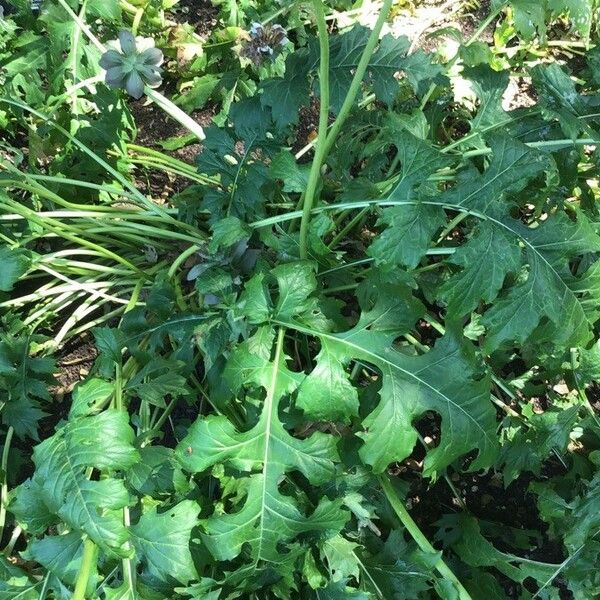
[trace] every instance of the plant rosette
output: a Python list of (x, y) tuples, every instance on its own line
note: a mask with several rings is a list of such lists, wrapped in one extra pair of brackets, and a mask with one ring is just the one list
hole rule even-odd
[(108, 49), (102, 56), (99, 62), (100, 66), (106, 70), (105, 83), (111, 88), (124, 90), (135, 99), (141, 98), (144, 92), (145, 84), (154, 89), (162, 83), (160, 66), (163, 61), (163, 52), (156, 47), (153, 38), (135, 37), (130, 31), (123, 30), (118, 33), (118, 39), (109, 41), (106, 45)]

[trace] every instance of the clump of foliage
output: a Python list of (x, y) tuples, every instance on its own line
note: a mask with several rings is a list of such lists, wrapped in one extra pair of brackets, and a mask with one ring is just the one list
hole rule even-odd
[[(450, 62), (411, 46), (409, 38), (382, 32), (394, 3), (384, 0), (371, 27), (329, 27), (327, 11), (350, 9), (342, 3), (216, 2), (228, 56), (204, 63), (202, 43), (182, 24), (195, 57), (188, 71), (193, 97), (175, 102), (196, 109), (221, 85), (221, 108), (204, 131), (147, 84), (158, 84), (153, 69), (146, 81), (130, 34), (121, 34), (122, 54), (100, 54), (124, 23), (123, 9), (144, 35), (163, 24), (165, 4), (75, 3), (47, 3), (22, 44), (15, 31), (35, 19), (26, 5), (0, 23), (0, 57), (8, 93), (0, 99), (8, 140), (0, 149), (0, 301), (4, 330), (0, 340), (0, 415), (2, 424), (0, 597), (34, 599), (282, 598), (367, 599), (592, 598), (600, 594), (600, 479), (599, 346), (600, 238), (598, 234), (600, 55), (594, 46), (593, 3), (543, 3), (525, 24), (526, 2), (494, 3), (484, 24), (496, 28), (494, 45), (480, 43), (481, 27), (459, 44)], [(145, 95), (192, 132), (166, 142), (173, 149), (205, 136), (194, 167), (166, 154), (134, 144), (135, 120), (122, 85), (131, 96)], [(60, 403), (50, 393), (62, 344), (90, 329), (98, 352), (93, 368)], [(135, 178), (140, 166), (176, 173), (190, 184), (165, 206), (140, 190)], [(571, 24), (573, 38), (554, 45), (577, 57), (577, 73), (544, 46), (552, 34), (548, 18)], [(530, 85), (527, 105), (510, 108), (506, 92), (517, 75)], [(317, 111), (317, 135), (297, 150), (301, 115)], [(60, 44), (62, 62), (43, 75), (49, 44)], [(174, 46), (164, 46), (165, 78)], [(502, 508), (499, 498), (513, 496), (517, 504)], [(65, 72), (75, 84), (63, 90)], [(158, 50), (145, 57), (158, 65)]]

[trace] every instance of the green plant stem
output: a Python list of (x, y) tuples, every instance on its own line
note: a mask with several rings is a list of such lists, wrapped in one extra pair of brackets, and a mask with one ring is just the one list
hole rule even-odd
[(394, 0), (384, 0), (377, 20), (371, 32), (358, 64), (344, 101), (327, 137), (325, 148), (325, 158), (334, 143), (350, 113), (360, 89), (363, 79), (376, 46), (382, 29)]
[(122, 361), (115, 362), (115, 378), (114, 401), (114, 407), (116, 410), (123, 411), (123, 370)]
[(138, 273), (143, 274), (134, 264), (115, 253), (106, 249), (99, 245), (84, 239), (65, 230), (63, 223), (49, 219), (41, 219), (37, 217), (35, 212), (21, 205), (11, 202), (11, 210), (26, 217), (29, 220), (54, 233), (79, 245), (96, 251)]
[[(379, 480), (385, 495), (388, 501), (401, 522), (422, 551), (437, 554), (437, 552), (412, 518), (402, 502), (397, 495), (387, 476), (380, 476)], [(443, 577), (454, 585), (457, 591), (460, 600), (472, 600), (470, 595), (452, 571), (440, 557), (434, 565), (436, 569)]]
[[(81, 38), (81, 30), (79, 26), (77, 26), (74, 34), (69, 57), (70, 67), (69, 65), (73, 79), (74, 84), (78, 84), (79, 76), (77, 71), (78, 61), (78, 51)], [(72, 107), (71, 134), (75, 135), (79, 127), (79, 118), (80, 110), (79, 101), (76, 89), (71, 88), (70, 94)], [(87, 0), (83, 0), (81, 6), (79, 14), (80, 19), (84, 18), (87, 5)]]
[(168, 271), (167, 275), (169, 279), (172, 279), (179, 268), (189, 257), (200, 250), (200, 246), (196, 245), (192, 245), (180, 254), (173, 262)]
[(23, 531), (20, 526), (15, 526), (11, 534), (10, 538), (5, 547), (2, 551), (2, 554), (6, 557), (11, 556), (17, 541)]
[(9, 425), (7, 432), (3, 449), (1, 461), (1, 468), (2, 484), (0, 490), (0, 539), (2, 536), (6, 518), (6, 507), (8, 500), (8, 488), (7, 475), (8, 471), (7, 469), (9, 453), (14, 431), (13, 427)]
[(303, 259), (307, 258), (308, 250), (307, 246), (308, 230), (310, 222), (310, 212), (314, 202), (316, 190), (321, 176), (321, 168), (326, 154), (325, 150), (329, 112), (329, 39), (322, 0), (312, 0), (317, 23), (320, 51), (319, 75), (320, 102), (318, 131), (315, 155), (312, 162), (303, 201), (303, 214), (300, 226), (300, 257)]
[(205, 179), (197, 173), (177, 169), (167, 164), (145, 157), (129, 157), (128, 160), (132, 165), (136, 165), (140, 167), (145, 167), (149, 169), (155, 169), (193, 181), (196, 183), (206, 184)]
[[(559, 150), (563, 147), (574, 146), (581, 146), (585, 145), (594, 146), (598, 146), (599, 142), (591, 138), (583, 138), (575, 140), (569, 139), (546, 140), (526, 143), (529, 147), (549, 150), (550, 149)], [(478, 156), (491, 154), (491, 148), (482, 148), (479, 149), (468, 151), (461, 154), (462, 158), (468, 158)]]
[(176, 170), (187, 173), (191, 176), (195, 176), (200, 183), (205, 183), (211, 185), (219, 185), (219, 182), (217, 178), (199, 174), (193, 166), (187, 163), (165, 154), (159, 151), (134, 144), (126, 144), (127, 149), (133, 152), (169, 166)]
[[(105, 192), (111, 195), (115, 195), (121, 198), (126, 198), (139, 207), (139, 201), (132, 193), (120, 189), (105, 185), (96, 184), (78, 180), (53, 176), (25, 173), (19, 172), (23, 177), (34, 182), (39, 181), (47, 181), (60, 184), (91, 189)], [(53, 201), (62, 206), (76, 210), (80, 209), (90, 211), (123, 210), (113, 207), (108, 204), (94, 205), (89, 204), (81, 205), (67, 201), (59, 197), (60, 201), (56, 199)], [(1, 187), (15, 187), (23, 189), (28, 189), (23, 187), (24, 182), (20, 179), (3, 179), (0, 182)], [(128, 208), (127, 210), (131, 211), (134, 209)]]
[(83, 555), (72, 598), (72, 600), (85, 600), (85, 594), (91, 574), (96, 565), (98, 548), (90, 538), (86, 538), (84, 542)]
[(362, 210), (343, 227), (334, 237), (328, 245), (328, 248), (335, 248), (338, 243), (362, 221), (363, 217), (367, 215), (371, 209), (368, 207)]
[(365, 74), (375, 48), (379, 40), (379, 36), (392, 4), (393, 0), (384, 0), (380, 13), (363, 51), (344, 101), (336, 118), (328, 133), (327, 126), (329, 111), (329, 49), (327, 29), (323, 7), (321, 0), (313, 0), (319, 33), (320, 51), (319, 78), (320, 92), (320, 106), (319, 127), (314, 158), (311, 167), (302, 206), (302, 215), (300, 229), (300, 258), (305, 259), (308, 254), (307, 243), (311, 212), (315, 199), (316, 190), (321, 174), (321, 169), (329, 152), (349, 115), (360, 89)]
[(150, 424), (150, 429), (160, 430), (163, 426), (177, 404), (179, 398), (173, 398), (171, 401), (163, 411), (158, 419), (155, 419), (156, 415), (153, 415)]

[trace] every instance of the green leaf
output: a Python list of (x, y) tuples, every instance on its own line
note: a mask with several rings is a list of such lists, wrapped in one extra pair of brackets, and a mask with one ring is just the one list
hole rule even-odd
[(472, 128), (476, 131), (480, 131), (487, 128), (509, 120), (507, 113), (502, 109), (502, 99), (509, 82), (509, 71), (498, 72), (492, 69), (487, 65), (480, 65), (473, 68), (465, 69), (464, 74), (472, 83), (475, 92), (480, 102), (479, 108), (472, 122)]
[[(81, 534), (73, 532), (62, 535), (54, 535), (32, 540), (28, 547), (27, 554), (29, 559), (38, 562), (67, 585), (74, 586), (79, 570), (83, 553), (83, 542)], [(97, 584), (97, 573), (92, 571), (87, 588), (87, 593), (91, 595)]]
[(408, 331), (422, 311), (422, 305), (416, 301), (386, 294), (383, 289), (378, 301), (370, 311), (364, 311), (355, 328), (343, 333), (328, 333), (303, 326), (294, 320), (273, 319), (281, 325), (317, 337), (335, 351), (337, 356), (352, 360), (360, 360), (375, 366), (383, 376), (379, 403), (363, 422), (364, 432), (358, 434), (365, 442), (360, 451), (361, 459), (380, 473), (392, 462), (401, 461), (410, 454), (417, 440), (417, 434), (413, 424), (428, 411), (436, 411), (441, 417), (441, 439), (438, 447), (429, 451), (425, 461), (424, 473), (429, 474), (441, 469), (475, 448), (480, 452), (470, 467), (474, 470), (493, 463), (498, 446), (495, 430), (495, 413), (490, 402), (490, 383), (486, 377), (481, 377), (480, 370), (473, 348), (464, 342), (459, 332), (451, 326), (444, 337), (426, 354), (419, 356), (409, 356), (396, 349), (392, 343), (398, 336)]
[(130, 379), (125, 388), (126, 393), (136, 395), (150, 404), (162, 408), (166, 408), (165, 397), (173, 399), (188, 395), (190, 391), (187, 385), (187, 380), (180, 372), (183, 366), (181, 362), (159, 358), (155, 358), (141, 368), (135, 376)]
[(384, 210), (377, 224), (387, 226), (371, 245), (368, 251), (369, 255), (375, 258), (378, 263), (403, 265), (412, 268), (416, 267), (428, 249), (432, 236), (446, 221), (445, 213), (441, 207), (420, 203), (390, 208)]
[(404, 129), (394, 134), (391, 140), (397, 150), (397, 157), (400, 162), (401, 168), (398, 181), (388, 196), (390, 200), (410, 200), (413, 195), (413, 188), (418, 187), (432, 174), (438, 170), (451, 164), (453, 160), (427, 142), (416, 137)]
[(154, 507), (143, 514), (140, 518), (139, 522), (131, 527), (132, 540), (137, 552), (145, 567), (145, 572), (149, 575), (167, 583), (173, 579), (185, 585), (191, 580), (197, 579), (198, 575), (191, 555), (190, 546), (192, 530), (198, 523), (199, 506), (193, 500), (185, 500), (159, 514)]
[[(125, 413), (109, 410), (94, 416), (85, 417), (68, 423), (51, 437), (45, 440), (34, 449), (34, 461), (36, 468), (32, 481), (38, 486), (40, 495), (47, 509), (75, 530), (86, 533), (99, 547), (116, 556), (125, 556), (128, 552), (124, 545), (128, 538), (128, 533), (123, 523), (121, 509), (129, 504), (129, 496), (122, 481), (108, 477), (95, 481), (86, 478), (86, 470), (91, 466), (101, 471), (127, 470), (140, 457), (133, 447), (134, 435)], [(21, 494), (29, 492), (21, 486), (16, 491), (17, 503)]]
[(318, 600), (372, 600), (373, 596), (369, 592), (360, 591), (348, 586), (346, 581), (338, 581), (340, 582), (331, 583), (325, 587), (315, 590), (315, 598)]
[(12, 249), (4, 247), (0, 249), (0, 264), (2, 267), (0, 270), (0, 291), (8, 292), (12, 290), (14, 285), (28, 270), (31, 264), (31, 260), (29, 252), (23, 249)]
[[(371, 58), (363, 83), (372, 88), (378, 98), (390, 106), (400, 91), (400, 85), (395, 76), (400, 71), (406, 76), (416, 93), (421, 94), (425, 93), (433, 81), (439, 79), (444, 67), (432, 63), (431, 57), (419, 50), (407, 55), (410, 44), (408, 39), (403, 36), (397, 38), (389, 34), (381, 39), (377, 48)], [(308, 104), (311, 81), (318, 66), (318, 46), (313, 39), (308, 48), (297, 51), (287, 57), (284, 77), (267, 80), (262, 85), (261, 102), (272, 109), (273, 120), (280, 129), (297, 121), (299, 108)], [(355, 26), (343, 34), (330, 36), (330, 59), (329, 63), (330, 105), (333, 112), (339, 112), (370, 34), (370, 29), (360, 26)]]
[(46, 337), (24, 335), (17, 337), (0, 333), (0, 402), (4, 403), (1, 413), (2, 422), (6, 425), (13, 427), (17, 436), (22, 437), (28, 436), (37, 440), (37, 423), (46, 413), (41, 410), (40, 400), (48, 402), (51, 398), (48, 388), (55, 381), (53, 375), (56, 369), (54, 360), (48, 357), (33, 356), (35, 344), (46, 342)]
[(430, 587), (429, 583), (432, 578), (432, 571), (439, 554), (427, 554), (408, 544), (404, 538), (403, 533), (397, 530), (392, 530), (388, 536), (380, 552), (364, 561), (365, 567), (370, 578), (374, 581), (384, 598), (417, 598), (420, 593), (424, 592)]
[(546, 65), (538, 65), (532, 69), (532, 79), (540, 99), (539, 103), (545, 117), (549, 120), (557, 119), (565, 134), (575, 140), (582, 131), (598, 140), (599, 134), (591, 125), (593, 119), (582, 119), (587, 115), (595, 112), (595, 109), (588, 105), (577, 91), (574, 83), (566, 72), (562, 70), (558, 64), (554, 63)]
[(267, 292), (265, 279), (266, 279), (265, 273), (258, 273), (251, 278), (246, 284), (243, 292), (241, 295), (239, 304), (241, 309), (251, 324), (259, 324), (265, 322), (269, 317), (271, 306), (271, 302)]
[(270, 167), (270, 174), (273, 179), (278, 179), (283, 181), (283, 192), (294, 192), (301, 193), (305, 191), (308, 179), (309, 167), (305, 165), (299, 165), (292, 153), (286, 150), (283, 150), (273, 158)]
[(212, 95), (220, 80), (219, 76), (212, 74), (206, 74), (199, 77), (195, 77), (187, 84), (183, 93), (176, 96), (174, 100), (175, 104), (187, 112), (191, 112), (203, 108), (208, 100)]
[[(550, 169), (552, 165), (548, 156), (533, 150), (520, 142), (501, 135), (489, 137), (488, 143), (492, 152), (492, 157), (488, 166), (482, 175), (473, 169), (465, 172), (455, 187), (435, 197), (435, 201), (442, 205), (453, 205), (479, 211), (485, 214), (490, 212), (493, 217), (507, 194), (515, 194), (523, 190), (529, 181)], [(504, 214), (504, 208), (500, 211)]]
[(595, 12), (598, 7), (593, 0), (548, 0), (548, 8), (557, 16), (566, 14), (570, 18), (572, 25), (572, 29), (578, 32), (584, 38), (589, 39), (590, 32), (594, 19)]
[(500, 298), (484, 315), (482, 321), (487, 330), (485, 346), (488, 351), (494, 350), (508, 342), (524, 343), (544, 316), (552, 323), (553, 341), (554, 345), (574, 345), (586, 343), (590, 336), (590, 327), (581, 304), (573, 292), (565, 282), (568, 273), (560, 273), (555, 269), (542, 257), (529, 250), (526, 255), (529, 263), (529, 272), (526, 280), (523, 284), (512, 287), (508, 293)]
[[(483, 316), (482, 321), (487, 330), (485, 348), (490, 353), (508, 342), (524, 343), (545, 316), (551, 323), (540, 330), (538, 339), (552, 342), (555, 346), (585, 344), (591, 336), (590, 325), (582, 299), (578, 295), (578, 281), (573, 278), (568, 267), (567, 258), (600, 249), (600, 240), (583, 214), (577, 214), (577, 221), (570, 220), (560, 211), (533, 229), (508, 216), (507, 204), (503, 201), (506, 194), (520, 192), (532, 178), (549, 168), (548, 158), (516, 141), (501, 136), (491, 138), (492, 158), (488, 167), (483, 174), (467, 172), (454, 188), (435, 197), (437, 203), (459, 209), (468, 208), (501, 232), (499, 239), (513, 238), (509, 255), (512, 269), (516, 264), (515, 243), (525, 246), (523, 261), (527, 268), (516, 285), (509, 288)], [(470, 278), (476, 275), (476, 267), (472, 265), (461, 277), (455, 301), (463, 308), (474, 305), (475, 289), (463, 299)], [(501, 276), (496, 267), (472, 282), (483, 286), (488, 296), (493, 295)], [(451, 279), (442, 291), (445, 297), (452, 298)], [(466, 249), (458, 252), (459, 258), (465, 254)]]
[(285, 77), (266, 80), (262, 85), (262, 92), (259, 98), (262, 104), (271, 108), (273, 121), (280, 129), (297, 122), (300, 107), (308, 104), (310, 87), (309, 73), (312, 67), (308, 60), (308, 51), (301, 50), (288, 55), (286, 62)]
[(38, 478), (26, 479), (18, 488), (9, 506), (9, 510), (15, 517), (22, 528), (33, 535), (39, 535), (44, 533), (48, 527), (56, 523), (58, 519), (49, 509), (44, 502), (42, 485)]
[(478, 521), (474, 517), (463, 514), (445, 515), (438, 522), (444, 532), (441, 536), (439, 532), (436, 537), (453, 539), (452, 548), (465, 563), (477, 567), (493, 567), (512, 580), (521, 583), (530, 577), (538, 582), (545, 583), (556, 575), (559, 565), (539, 562), (499, 551), (482, 535)]
[(124, 336), (121, 330), (107, 327), (103, 327), (99, 328), (95, 328), (93, 331), (97, 349), (103, 356), (106, 360), (112, 363), (120, 363), (125, 342)]
[(477, 307), (480, 301), (490, 303), (496, 298), (502, 287), (508, 273), (516, 274), (521, 266), (521, 252), (516, 239), (503, 230), (487, 222), (483, 222), (476, 230), (472, 238), (451, 256), (450, 262), (463, 269), (450, 278), (440, 290), (441, 298), (448, 302), (448, 313), (457, 316), (465, 315)]
[(5, 557), (1, 555), (0, 560), (0, 600), (39, 600), (40, 595), (43, 585), (43, 581), (32, 581), (27, 573), (14, 565)]
[(499, 459), (499, 463), (503, 465), (504, 482), (506, 487), (524, 471), (530, 471), (539, 477), (544, 462), (553, 451), (564, 452), (570, 440), (570, 436), (577, 420), (578, 406), (557, 410), (548, 410), (541, 414), (535, 414), (529, 404), (523, 408), (522, 415), (526, 418), (527, 426), (523, 425), (515, 428), (505, 428), (506, 439), (503, 444)]
[(114, 383), (98, 378), (92, 377), (82, 382), (78, 383), (75, 387), (72, 394), (72, 402), (69, 414), (69, 418), (73, 419), (77, 417), (96, 414), (102, 410), (106, 403), (112, 396), (114, 392)]
[(249, 240), (251, 233), (250, 229), (241, 221), (236, 217), (225, 217), (212, 226), (213, 236), (209, 245), (209, 251), (214, 253), (221, 249), (228, 248), (243, 240)]
[(243, 544), (249, 544), (251, 558), (250, 569), (260, 568), (260, 562), (277, 563), (282, 559), (278, 547), (304, 532), (337, 532), (348, 519), (348, 513), (341, 508), (341, 501), (322, 498), (310, 515), (305, 515), (290, 497), (282, 494), (279, 489), (279, 482), (289, 470), (298, 470), (314, 485), (325, 483), (333, 476), (337, 456), (334, 437), (318, 432), (303, 440), (292, 437), (281, 422), (278, 409), (281, 398), (295, 390), (301, 376), (286, 369), (283, 351), (283, 331), (279, 332), (274, 362), (270, 362), (250, 353), (245, 345), (238, 346), (229, 360), (225, 376), (235, 393), (243, 384), (265, 388), (266, 396), (259, 421), (248, 431), (237, 431), (233, 424), (224, 417), (198, 418), (176, 450), (176, 455), (186, 470), (195, 473), (201, 472), (220, 462), (242, 471), (252, 471), (250, 475), (240, 480), (244, 482), (245, 498), (241, 507), (235, 512), (224, 511), (216, 512), (206, 521), (203, 541), (217, 560), (232, 560), (241, 553)]
[(321, 350), (316, 358), (317, 365), (300, 386), (296, 402), (296, 406), (302, 409), (308, 418), (324, 421), (333, 421), (349, 423), (352, 417), (357, 416), (359, 403), (357, 390), (350, 381), (345, 369), (346, 363), (346, 358), (335, 345), (330, 344), (327, 340), (323, 340)]
[(279, 294), (274, 311), (274, 315), (279, 318), (288, 319), (316, 310), (316, 299), (310, 296), (311, 292), (316, 288), (316, 279), (314, 273), (315, 268), (313, 263), (305, 261), (279, 265), (270, 271), (277, 279)]
[(321, 549), (322, 557), (326, 562), (330, 573), (330, 579), (332, 582), (345, 581), (353, 576), (358, 582), (360, 574), (359, 560), (355, 550), (360, 546), (357, 543), (351, 542), (340, 535), (336, 535), (326, 540), (320, 545)]
[[(407, 55), (410, 43), (406, 36), (397, 37), (387, 34), (380, 40), (379, 45), (371, 57), (364, 81), (372, 87), (378, 99), (390, 105), (400, 90), (395, 74), (401, 72), (406, 76), (417, 94), (425, 93), (431, 82), (442, 72), (441, 66), (433, 64), (430, 57), (420, 50)], [(330, 44), (330, 92), (332, 109), (337, 113), (341, 107), (370, 34), (370, 29), (355, 25), (349, 32), (333, 37)]]
[(119, 21), (121, 17), (121, 7), (118, 0), (91, 0), (86, 7), (86, 12), (92, 17), (115, 21)]
[(513, 16), (515, 27), (518, 32), (524, 39), (529, 40), (538, 35), (544, 44), (546, 31), (545, 16), (545, 2), (531, 2), (528, 0), (509, 0), (513, 11)]

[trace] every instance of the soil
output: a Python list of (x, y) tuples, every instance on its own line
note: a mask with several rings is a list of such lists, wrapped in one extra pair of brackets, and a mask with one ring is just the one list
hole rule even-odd
[[(418, 36), (416, 47), (427, 52), (434, 52), (444, 37), (428, 37), (431, 33), (446, 27), (451, 27), (459, 30), (464, 40), (469, 39), (483, 20), (487, 18), (491, 11), (491, 5), (490, 0), (482, 0), (470, 3), (477, 6), (471, 7), (466, 3), (460, 4), (453, 0), (425, 0), (416, 6), (404, 11), (400, 11), (394, 20), (390, 28), (395, 35), (405, 35), (412, 40), (414, 36)], [(484, 42), (491, 42), (493, 38), (493, 33), (497, 19), (496, 19), (480, 34), (478, 39)]]
[(51, 390), (54, 396), (57, 397), (70, 393), (77, 382), (85, 378), (88, 374), (98, 353), (92, 338), (89, 334), (85, 334), (64, 347), (57, 361), (59, 371), (56, 377), (57, 383), (55, 387)]
[[(299, 111), (299, 120), (295, 135), (295, 140), (292, 146), (292, 152), (295, 154), (305, 146), (316, 138), (318, 127), (320, 104), (318, 98), (313, 97), (309, 106), (301, 107)], [(299, 162), (304, 163), (308, 162), (312, 159), (313, 149), (302, 156)]]
[(196, 32), (203, 37), (208, 37), (217, 24), (218, 8), (209, 0), (180, 0), (171, 13), (172, 18), (179, 23), (187, 23), (193, 26)]
[[(163, 150), (159, 142), (174, 136), (183, 136), (189, 133), (184, 127), (164, 113), (160, 108), (142, 100), (132, 102), (130, 106), (138, 129), (138, 133), (135, 142), (139, 145), (154, 148), (191, 165), (195, 163), (196, 157), (203, 148), (199, 142), (190, 144), (171, 152)], [(171, 196), (184, 190), (191, 183), (188, 179), (170, 174), (157, 169), (152, 169), (151, 172), (141, 168), (135, 181), (143, 193), (149, 193), (156, 200), (165, 200)], [(213, 105), (191, 114), (192, 118), (203, 127), (210, 126), (216, 109)]]

